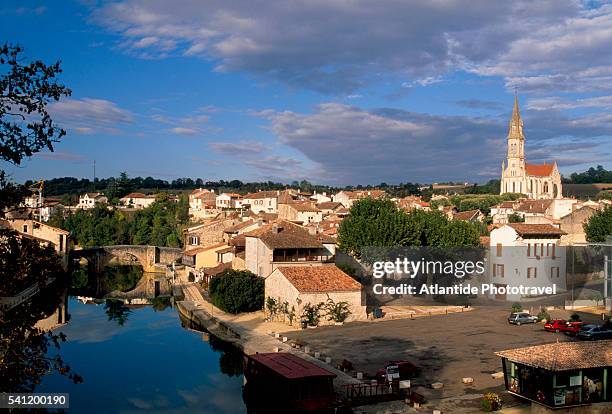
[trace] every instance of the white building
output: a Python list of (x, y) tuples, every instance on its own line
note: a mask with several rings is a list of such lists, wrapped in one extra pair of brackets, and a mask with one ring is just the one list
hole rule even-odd
[(249, 207), (252, 212), (257, 214), (261, 212), (268, 213), (278, 213), (278, 198), (280, 194), (280, 191), (260, 191), (255, 193), (250, 193), (244, 196), (242, 204)]
[(142, 193), (134, 192), (121, 198), (120, 201), (121, 205), (128, 207), (139, 209), (143, 209), (151, 206), (156, 200), (156, 195), (146, 195)]
[[(305, 306), (326, 303), (330, 299), (336, 303), (347, 302), (350, 314), (346, 321), (366, 319), (366, 309), (364, 305), (362, 288), (359, 283), (334, 265), (328, 266), (278, 267), (265, 279), (265, 298), (273, 298), (280, 303), (287, 302), (289, 310), (293, 310), (298, 320), (302, 314)], [(320, 324), (333, 323), (325, 318), (320, 318)]]
[(319, 203), (330, 202), (332, 201), (332, 197), (325, 192), (319, 193), (315, 191), (313, 195), (309, 198), (314, 201), (318, 204)]
[(86, 193), (79, 197), (79, 202), (77, 207), (83, 209), (89, 209), (94, 208), (97, 204), (104, 203), (108, 203), (108, 198), (101, 193)]
[(238, 209), (242, 207), (242, 196), (238, 194), (232, 193), (222, 193), (216, 197), (216, 207), (219, 209)]
[(328, 263), (333, 263), (336, 250), (336, 241), (330, 237), (320, 234), (311, 234), (309, 230), (287, 221), (280, 220), (276, 222), (270, 223), (248, 233), (244, 233), (245, 241), (245, 263), (246, 269), (261, 277), (266, 277), (276, 268), (282, 266), (322, 265)]
[(381, 190), (362, 190), (358, 191), (341, 191), (333, 196), (333, 201), (341, 203), (346, 208), (350, 209), (355, 201), (361, 199), (368, 198), (372, 198), (377, 199), (382, 198), (386, 195), (385, 191)]
[(192, 212), (213, 208), (215, 207), (216, 199), (216, 195), (214, 190), (199, 188), (192, 191), (189, 195), (189, 204), (190, 214), (194, 213)]
[(278, 209), (279, 219), (286, 220), (303, 225), (307, 225), (313, 223), (318, 223), (322, 221), (323, 215), (322, 211), (311, 202), (300, 202), (282, 203), (278, 205)]
[[(536, 224), (510, 223), (490, 232), (490, 271), (491, 283), (501, 286), (549, 287), (556, 283), (557, 293), (566, 289), (566, 259), (565, 248), (560, 246), (560, 237), (566, 233), (550, 224)], [(497, 298), (515, 301), (520, 300), (522, 295), (508, 295)]]

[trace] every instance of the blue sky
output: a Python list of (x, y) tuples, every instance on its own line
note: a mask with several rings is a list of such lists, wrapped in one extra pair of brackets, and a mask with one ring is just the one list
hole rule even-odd
[(18, 167), (5, 167), (15, 180), (66, 176), (91, 177), (94, 158), (99, 178), (126, 172), (131, 176), (150, 176), (167, 179), (191, 178), (292, 181), (304, 179), (323, 184), (365, 184), (454, 180), (483, 182), (498, 176), (505, 149), (505, 138), (515, 87), (519, 92), (527, 140), (527, 159), (531, 162), (557, 161), (562, 172), (566, 174), (600, 164), (612, 169), (612, 53), (612, 4), (558, 0), (534, 2), (384, 1), (311, 0), (306, 2), (158, 0), (82, 1), (42, 2), (40, 1), (4, 1), (0, 6), (0, 40), (23, 45), (29, 58), (63, 62), (63, 82), (73, 90), (73, 95), (52, 106), (51, 113), (69, 133), (52, 153), (41, 153)]

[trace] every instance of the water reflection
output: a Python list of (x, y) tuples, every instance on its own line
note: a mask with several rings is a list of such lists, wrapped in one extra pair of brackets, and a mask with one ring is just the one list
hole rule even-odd
[(163, 275), (143, 274), (138, 268), (114, 268), (97, 276), (75, 272), (61, 297), (46, 309), (44, 322), (58, 334), (66, 335), (67, 340), (61, 347), (62, 356), (84, 379), (83, 383), (74, 385), (57, 373), (44, 376), (35, 388), (36, 392), (70, 392), (70, 412), (103, 413), (115, 412), (126, 413), (242, 413), (246, 412), (242, 399), (242, 354), (236, 349), (212, 336), (183, 328), (177, 312), (172, 308), (172, 301), (163, 284)]

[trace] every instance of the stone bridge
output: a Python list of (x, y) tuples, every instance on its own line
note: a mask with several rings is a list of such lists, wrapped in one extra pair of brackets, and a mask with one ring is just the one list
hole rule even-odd
[(136, 261), (143, 267), (143, 271), (148, 272), (152, 272), (160, 270), (158, 265), (168, 265), (182, 257), (182, 249), (175, 248), (152, 246), (126, 245), (115, 245), (111, 246), (94, 247), (75, 250), (70, 251), (70, 259), (87, 259), (90, 268), (95, 272), (100, 272), (111, 260), (116, 259), (120, 261)]

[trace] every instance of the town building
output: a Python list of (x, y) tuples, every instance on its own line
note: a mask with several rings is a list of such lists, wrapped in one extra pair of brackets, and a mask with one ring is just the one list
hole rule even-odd
[(384, 198), (386, 195), (385, 191), (381, 190), (360, 190), (358, 191), (341, 191), (333, 196), (333, 201), (341, 203), (345, 208), (350, 209), (355, 201), (366, 198), (370, 198), (377, 199)]
[(327, 201), (329, 202), (321, 202), (316, 204), (316, 207), (320, 210), (321, 210), (323, 217), (325, 217), (331, 214), (333, 214), (338, 210), (344, 207), (343, 206), (340, 202)]
[(501, 185), (500, 194), (507, 193), (519, 193), (524, 194), (530, 199), (553, 198), (562, 198), (562, 191), (561, 176), (558, 170), (556, 162), (540, 164), (531, 164), (525, 162), (525, 137), (523, 131), (523, 122), (520, 115), (518, 98), (516, 95), (507, 138), (507, 160), (502, 163)]
[(482, 223), (485, 218), (484, 214), (480, 210), (471, 210), (459, 212), (455, 213), (452, 217), (453, 220), (458, 220), (471, 222), (476, 223)]
[[(564, 413), (608, 413), (612, 399), (612, 340), (602, 340), (590, 342), (583, 341), (573, 342), (559, 342), (495, 352), (502, 359), (505, 387), (512, 394), (532, 402), (531, 412), (543, 413), (552, 411), (545, 408), (557, 410)], [(535, 410), (534, 404), (543, 408)]]
[(319, 193), (316, 191), (314, 191), (314, 194), (309, 198), (314, 201), (318, 204), (319, 203), (331, 202), (332, 200), (331, 194), (328, 195), (326, 192)]
[(408, 211), (416, 210), (431, 211), (430, 203), (423, 201), (421, 197), (415, 196), (408, 196), (403, 198), (395, 200), (396, 205), (401, 209)]
[(156, 200), (156, 195), (146, 195), (142, 193), (136, 192), (132, 192), (123, 197), (119, 200), (121, 205), (126, 207), (138, 209), (142, 209), (150, 207)]
[(22, 235), (28, 236), (35, 239), (39, 240), (42, 244), (46, 246), (50, 245), (62, 259), (62, 263), (65, 268), (68, 264), (68, 254), (73, 245), (68, 231), (55, 227), (51, 226), (39, 221), (27, 218), (11, 218), (5, 222), (14, 230)]
[(189, 204), (189, 214), (193, 216), (197, 216), (199, 212), (216, 208), (216, 198), (217, 196), (213, 190), (199, 188), (194, 190), (190, 193), (188, 198)]
[(322, 211), (314, 205), (314, 203), (307, 201), (301, 201), (297, 202), (296, 201), (288, 203), (278, 203), (278, 217), (282, 220), (287, 220), (302, 225), (306, 225), (312, 223), (317, 223), (321, 221), (323, 217)]
[(261, 212), (266, 213), (278, 213), (278, 198), (280, 194), (280, 191), (260, 191), (255, 193), (250, 193), (244, 196), (243, 200), (243, 204), (246, 208), (248, 206), (253, 213), (257, 214)]
[(591, 207), (586, 206), (573, 211), (559, 219), (559, 229), (566, 233), (566, 234), (561, 237), (561, 243), (565, 245), (569, 245), (582, 243), (586, 243), (586, 236), (584, 228), (584, 224), (598, 211)]
[(185, 251), (202, 247), (206, 247), (215, 244), (225, 242), (225, 230), (240, 223), (241, 221), (236, 214), (226, 217), (220, 217), (195, 226), (189, 227), (183, 231), (183, 245)]
[[(560, 238), (566, 233), (558, 228), (549, 224), (539, 224), (509, 223), (490, 232), (490, 281), (495, 285), (503, 287), (512, 286), (539, 287), (551, 287), (554, 283), (558, 293), (566, 289), (566, 259), (565, 248), (560, 245)], [(523, 295), (509, 294), (497, 297), (497, 299), (513, 300), (520, 301)]]
[(222, 193), (216, 197), (215, 205), (216, 203), (216, 208), (221, 209), (240, 209), (242, 206), (242, 197), (240, 194), (232, 193)]
[[(326, 303), (330, 300), (335, 303), (346, 302), (350, 313), (346, 321), (358, 320), (367, 318), (364, 296), (361, 284), (334, 265), (328, 266), (316, 266), (311, 265), (302, 267), (290, 266), (279, 266), (265, 279), (265, 297), (274, 299), (279, 303), (288, 302), (288, 309), (294, 309), (296, 315), (302, 315), (306, 306)], [(332, 323), (321, 318), (320, 324)]]
[(279, 266), (297, 266), (320, 265), (333, 263), (336, 250), (335, 240), (330, 237), (320, 234), (313, 234), (307, 229), (287, 221), (280, 220), (276, 222), (270, 223), (250, 232), (243, 234), (245, 241), (245, 261), (246, 269), (261, 277), (266, 277)]
[(108, 203), (108, 198), (101, 193), (96, 192), (94, 193), (85, 193), (79, 197), (79, 202), (76, 208), (86, 209), (90, 209), (94, 208), (97, 204)]

